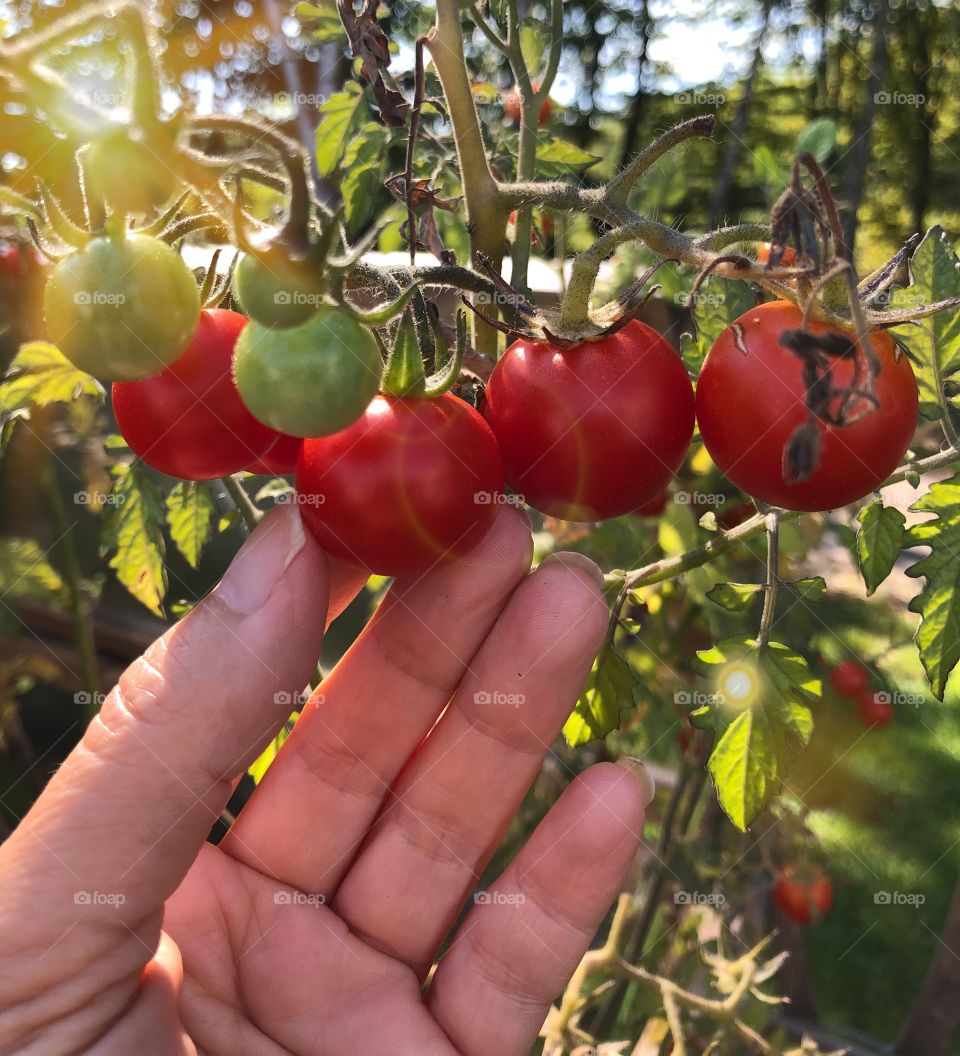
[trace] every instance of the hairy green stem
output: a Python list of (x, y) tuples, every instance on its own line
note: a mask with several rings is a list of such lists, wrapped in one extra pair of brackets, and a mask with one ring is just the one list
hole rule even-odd
[[(502, 260), (508, 210), (503, 204), (487, 157), (465, 60), (459, 0), (437, 0), (436, 24), (427, 36), (427, 45), (441, 82), (455, 138), (471, 240), (471, 258), (476, 263), (481, 255), (490, 259), (498, 270)], [(474, 344), (479, 353), (496, 358), (497, 331), (474, 319)]]
[(252, 533), (264, 517), (264, 512), (257, 508), (242, 485), (239, 475), (235, 474), (221, 478), (226, 490), (240, 513), (248, 530)]

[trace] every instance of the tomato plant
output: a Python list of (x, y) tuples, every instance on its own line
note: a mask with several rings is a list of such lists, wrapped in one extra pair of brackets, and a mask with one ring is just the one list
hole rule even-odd
[(146, 378), (161, 372), (183, 352), (197, 328), (200, 309), (199, 291), (191, 272), (174, 250), (154, 237), (135, 233), (94, 238), (59, 262), (50, 275), (44, 293), (44, 315), (50, 337), (67, 358), (79, 368), (105, 381), (128, 381)]
[(264, 458), (278, 440), (276, 432), (259, 422), (242, 403), (231, 375), (232, 358), (238, 338), (248, 324), (246, 317), (224, 309), (203, 310), (198, 327), (190, 345), (176, 361), (160, 373), (144, 380), (114, 384), (112, 391), (113, 408), (120, 430), (133, 452), (158, 471), (189, 480), (211, 479), (244, 469), (254, 461)]
[(651, 327), (634, 320), (614, 334), (565, 349), (546, 341), (517, 341), (505, 352), (489, 379), (483, 410), (503, 453), (508, 484), (532, 506), (554, 516), (576, 521), (603, 520), (631, 512), (660, 495), (680, 465), (692, 437), (694, 414), (693, 388), (677, 353)]
[[(918, 392), (911, 365), (886, 333), (870, 334), (879, 364), (874, 408), (856, 385), (852, 356), (831, 362), (829, 409), (856, 419), (849, 426), (816, 420), (815, 435), (819, 450), (815, 468), (805, 479), (790, 480), (784, 464), (784, 451), (798, 429), (808, 421), (807, 397), (810, 390), (801, 358), (783, 344), (784, 334), (801, 329), (803, 319), (797, 307), (777, 300), (756, 307), (726, 328), (708, 352), (697, 385), (697, 419), (703, 441), (719, 469), (736, 485), (756, 498), (786, 509), (807, 511), (828, 510), (856, 501), (873, 491), (892, 473), (907, 450), (915, 430), (918, 410)], [(814, 335), (837, 332), (815, 322), (809, 328)]]
[(806, 925), (823, 919), (831, 910), (834, 899), (832, 882), (824, 870), (818, 867), (805, 865), (790, 865), (779, 874), (773, 889), (774, 900), (782, 912), (796, 922)]
[[(564, 1056), (587, 1041), (644, 1044), (642, 1019), (656, 1006), (676, 1051), (755, 1051), (794, 1056), (783, 1025), (763, 1016), (769, 992), (788, 934), (767, 961), (760, 914), (746, 911), (776, 862), (827, 860), (856, 827), (897, 813), (877, 809), (894, 750), (898, 795), (923, 747), (924, 782), (949, 784), (947, 709), (903, 710), (886, 738), (854, 729), (890, 724), (895, 700), (868, 687), (925, 679), (939, 702), (960, 659), (960, 590), (955, 573), (959, 503), (960, 261), (941, 226), (911, 238), (901, 218), (935, 211), (921, 179), (909, 204), (890, 194), (861, 211), (848, 164), (858, 165), (857, 87), (817, 84), (846, 104), (806, 126), (790, 104), (792, 80), (764, 76), (737, 95), (745, 107), (777, 84), (778, 107), (753, 107), (749, 166), (722, 122), (657, 89), (657, 62), (640, 69), (627, 123), (588, 110), (608, 86), (556, 82), (559, 67), (616, 47), (635, 27), (632, 14), (606, 7), (579, 49), (563, 36), (564, 4), (513, 9), (440, 0), (429, 8), (298, 4), (269, 44), (258, 23), (250, 53), (231, 34), (271, 5), (222, 26), (184, 7), (160, 49), (149, 46), (167, 15), (123, 2), (45, 16), (35, 33), (14, 11), (0, 43), (6, 118), (30, 120), (61, 171), (19, 171), (42, 160), (35, 143), (10, 143), (0, 194), (11, 237), (56, 264), (46, 292), (48, 331), (0, 323), (13, 364), (0, 390), (0, 456), (28, 465), (47, 523), (33, 533), (18, 502), (9, 502), (10, 537), (0, 539), (0, 586), (34, 620), (38, 600), (74, 626), (88, 719), (98, 702), (95, 556), (72, 553), (70, 496), (122, 585), (159, 618), (179, 617), (209, 587), (227, 554), (276, 502), (293, 501), (312, 536), (334, 557), (375, 572), (326, 647), (331, 659), (390, 587), (378, 577), (422, 575), (475, 545), (504, 501), (532, 508), (534, 564), (564, 548), (599, 562), (609, 614), (600, 648), (520, 826), (592, 759), (641, 755), (667, 772), (649, 813), (658, 828), (658, 855), (637, 864), (637, 885), (544, 1025), (544, 1052)], [(786, 915), (807, 924), (830, 911), (832, 883), (822, 870), (793, 864), (777, 875), (772, 896)], [(906, 162), (910, 107), (882, 110), (875, 138), (898, 164), (868, 166), (884, 175)], [(301, 76), (336, 37), (343, 54), (320, 101), (279, 79)], [(121, 105), (96, 106), (80, 70), (91, 47), (94, 65), (130, 89)], [(1, 310), (20, 295), (27, 250), (0, 250)], [(938, 847), (866, 859), (873, 887), (886, 859), (951, 862)], [(99, 380), (112, 381), (115, 416), (130, 450), (114, 442)], [(157, 60), (181, 47), (188, 72), (177, 104), (176, 75)], [(869, 655), (871, 671), (846, 660), (820, 681), (821, 656)], [(874, 46), (897, 19), (869, 8)], [(892, 75), (930, 64), (905, 61), (898, 47), (887, 47)], [(200, 19), (201, 50), (189, 55), (180, 30)], [(930, 78), (927, 119), (946, 98), (940, 75)], [(738, 943), (729, 957), (713, 939), (736, 922)], [(492, 106), (505, 76), (534, 97), (526, 108), (516, 88)], [(277, 43), (294, 46), (297, 62), (272, 65)], [(258, 91), (231, 97), (245, 65)], [(189, 105), (210, 73), (212, 107)], [(551, 127), (551, 91), (571, 104)], [(216, 254), (238, 260), (228, 287)], [(231, 291), (245, 315), (217, 308)], [(203, 54), (218, 54), (215, 71), (195, 69)], [(267, 753), (250, 772), (257, 781), (273, 757)], [(735, 210), (744, 222), (710, 229)], [(924, 30), (948, 14), (935, 4)]]
[(484, 533), (493, 518), (503, 483), (502, 462), (494, 437), (481, 417), (465, 403), (448, 393), (434, 400), (377, 396), (353, 425), (329, 437), (305, 440), (296, 473), (298, 499), (306, 524), (327, 551), (351, 563), (384, 575), (413, 575), (466, 550)]
[(835, 665), (831, 670), (829, 677), (830, 686), (840, 695), (852, 699), (856, 699), (867, 690), (869, 679), (868, 671), (860, 664), (852, 660), (844, 660)]
[(358, 419), (377, 391), (382, 366), (378, 347), (370, 332), (342, 309), (330, 304), (319, 306), (306, 322), (297, 327), (273, 330), (253, 321), (238, 340), (234, 362), (235, 381), (243, 401), (257, 418), (280, 432), (301, 437), (318, 437), (335, 433)]

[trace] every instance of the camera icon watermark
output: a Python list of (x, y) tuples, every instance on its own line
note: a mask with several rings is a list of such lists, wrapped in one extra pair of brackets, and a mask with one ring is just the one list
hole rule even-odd
[(81, 707), (85, 707), (95, 706), (98, 708), (102, 706), (106, 698), (106, 694), (99, 692), (91, 693), (87, 691), (81, 691), (73, 694), (73, 701), (76, 706)]
[(274, 893), (273, 900), (275, 905), (290, 906), (309, 906), (313, 908), (323, 907), (326, 901), (325, 896), (321, 893), (311, 893), (293, 890), (295, 891), (278, 891)]
[(873, 900), (875, 905), (901, 906), (905, 905), (918, 908), (926, 903), (926, 896), (921, 893), (908, 893), (896, 891), (878, 891), (874, 893)]
[(724, 504), (726, 497), (723, 493), (704, 493), (698, 492), (676, 491), (673, 495), (673, 500), (676, 504), (696, 507), (701, 506), (718, 508)]
[(920, 108), (924, 106), (926, 102), (926, 96), (919, 93), (906, 93), (898, 91), (891, 92), (885, 91), (880, 91), (874, 94), (874, 102), (878, 105), (894, 105), (907, 106), (915, 108)]
[(674, 893), (674, 905), (707, 906), (718, 908), (726, 904), (726, 896), (718, 892), (706, 892), (681, 890)]
[(326, 496), (322, 493), (304, 493), (292, 489), (276, 496), (276, 505), (291, 504), (299, 506), (320, 506), (326, 504)]
[(86, 491), (81, 491), (73, 494), (73, 504), (80, 505), (100, 506), (107, 505), (119, 507), (126, 503), (127, 495), (110, 492)]
[(506, 693), (494, 690), (490, 691), (486, 690), (482, 690), (474, 693), (473, 700), (475, 704), (482, 705), (504, 705), (518, 707), (525, 703), (525, 695), (518, 693)]
[(511, 293), (504, 291), (497, 290), (493, 292), (484, 291), (477, 292), (474, 296), (473, 300), (476, 305), (516, 307), (525, 303), (525, 298), (519, 293)]
[(688, 90), (674, 95), (674, 101), (679, 104), (687, 105), (708, 106), (721, 106), (725, 104), (727, 98), (725, 94), (717, 92), (704, 92), (696, 90)]
[(306, 305), (314, 307), (319, 307), (323, 302), (322, 294), (310, 293), (299, 290), (278, 290), (274, 295), (274, 304), (282, 306), (295, 306)]
[(81, 307), (92, 306), (96, 307), (103, 306), (120, 306), (126, 303), (127, 298), (125, 294), (97, 290), (93, 291), (81, 291), (76, 292), (73, 298), (74, 304)]
[(303, 692), (294, 693), (286, 691), (280, 691), (275, 693), (273, 699), (275, 704), (289, 707), (291, 711), (300, 709), (306, 702), (308, 698), (307, 694)]
[(900, 707), (907, 706), (911, 706), (917, 708), (925, 701), (925, 697), (921, 694), (904, 693), (898, 690), (892, 691), (878, 691), (873, 694), (873, 698), (875, 702), (888, 704)]
[(705, 693), (695, 690), (691, 691), (685, 690), (674, 692), (673, 700), (676, 705), (687, 707), (710, 705), (719, 705), (724, 703), (726, 698), (723, 693)]
[(724, 293), (707, 290), (697, 293), (695, 299), (689, 292), (681, 291), (675, 294), (673, 299), (675, 304), (683, 308), (692, 308), (696, 306), (722, 308), (727, 304), (727, 297)]
[(73, 901), (76, 906), (109, 906), (117, 908), (123, 905), (128, 900), (123, 892), (109, 892), (80, 890), (73, 893)]
[(485, 891), (479, 891), (474, 893), (473, 900), (476, 905), (519, 906), (524, 904), (526, 900), (525, 894), (517, 893), (509, 893), (494, 891)]
[(525, 502), (524, 496), (500, 492), (496, 492), (478, 491), (473, 495), (474, 503), (478, 505), (496, 505), (522, 507)]

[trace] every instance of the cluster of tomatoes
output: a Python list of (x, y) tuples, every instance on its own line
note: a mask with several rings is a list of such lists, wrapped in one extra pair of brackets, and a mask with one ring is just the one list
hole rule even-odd
[(866, 728), (881, 728), (889, 725), (894, 716), (894, 710), (888, 694), (875, 692), (869, 689), (869, 674), (861, 664), (851, 660), (843, 660), (832, 668), (829, 678), (830, 687), (840, 696), (856, 702), (856, 714)]
[[(659, 501), (687, 453), (697, 418), (704, 443), (721, 471), (751, 496), (779, 506), (810, 511), (844, 505), (872, 491), (893, 469), (911, 441), (917, 410), (917, 389), (909, 364), (884, 333), (872, 336), (881, 367), (876, 380), (876, 409), (843, 428), (822, 423), (818, 466), (804, 482), (786, 483), (780, 459), (788, 438), (808, 414), (802, 363), (779, 339), (802, 323), (798, 309), (784, 301), (764, 304), (743, 315), (723, 332), (706, 357), (696, 393), (677, 352), (653, 328), (635, 320), (606, 335), (574, 345), (519, 339), (499, 358), (487, 385), (481, 412), (449, 393), (426, 399), (384, 389), (381, 345), (350, 309), (324, 298), (317, 277), (290, 264), (245, 256), (234, 275), (233, 293), (244, 313), (201, 306), (195, 278), (173, 249), (149, 235), (125, 232), (91, 239), (56, 265), (45, 290), (45, 313), (51, 337), (74, 364), (113, 383), (113, 405), (120, 429), (133, 451), (158, 471), (189, 480), (211, 479), (243, 470), (296, 475), (296, 495), (306, 523), (330, 553), (381, 574), (414, 574), (470, 547), (488, 526), (507, 486), (534, 509), (567, 520), (599, 521), (646, 509)], [(843, 359), (834, 368), (838, 389), (853, 366)]]

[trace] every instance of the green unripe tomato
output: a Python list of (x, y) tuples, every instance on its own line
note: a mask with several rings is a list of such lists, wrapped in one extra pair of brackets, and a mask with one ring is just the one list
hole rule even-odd
[(147, 214), (157, 209), (172, 197), (176, 182), (163, 156), (165, 149), (162, 142), (152, 147), (144, 142), (138, 130), (116, 125), (97, 133), (85, 150), (84, 171), (91, 193), (101, 196), (111, 210), (123, 214)]
[(236, 268), (233, 280), (233, 293), (243, 312), (253, 320), (265, 326), (286, 328), (299, 326), (312, 316), (321, 303), (321, 284), (317, 276), (300, 272), (284, 261), (268, 262), (246, 254)]
[(234, 355), (234, 372), (238, 393), (254, 416), (279, 432), (302, 438), (328, 436), (345, 428), (359, 418), (377, 392), (381, 375), (381, 361), (378, 346), (370, 332), (336, 305), (321, 305), (307, 322), (296, 328), (270, 329), (252, 320), (239, 336)]
[(177, 253), (162, 241), (148, 235), (129, 234), (119, 237), (98, 237), (57, 263), (44, 290), (44, 315), (50, 338), (75, 366), (106, 381), (132, 381), (158, 374), (185, 350), (197, 327), (200, 315), (200, 294), (192, 273)]

